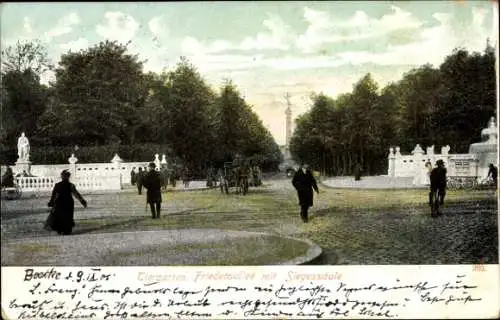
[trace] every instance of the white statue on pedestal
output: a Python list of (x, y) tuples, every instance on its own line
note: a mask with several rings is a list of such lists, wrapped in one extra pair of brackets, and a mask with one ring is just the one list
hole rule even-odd
[(17, 144), (18, 150), (18, 161), (29, 161), (29, 157), (30, 147), (28, 138), (26, 137), (24, 132), (23, 131), (21, 135), (18, 139), (18, 146)]

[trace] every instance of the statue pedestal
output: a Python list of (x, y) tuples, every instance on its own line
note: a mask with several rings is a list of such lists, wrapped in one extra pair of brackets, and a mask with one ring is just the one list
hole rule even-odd
[(14, 166), (13, 170), (15, 174), (21, 173), (22, 174), (24, 170), (28, 174), (30, 174), (31, 165), (31, 161), (22, 159), (20, 160), (18, 160), (15, 164), (15, 168)]

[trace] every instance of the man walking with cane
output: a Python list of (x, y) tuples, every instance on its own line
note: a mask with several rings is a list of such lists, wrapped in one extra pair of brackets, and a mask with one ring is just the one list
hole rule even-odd
[(160, 173), (155, 170), (156, 166), (152, 161), (149, 165), (150, 170), (147, 173), (144, 178), (143, 184), (147, 191), (147, 202), (150, 206), (153, 219), (160, 219), (161, 203), (162, 199), (161, 194), (161, 180)]

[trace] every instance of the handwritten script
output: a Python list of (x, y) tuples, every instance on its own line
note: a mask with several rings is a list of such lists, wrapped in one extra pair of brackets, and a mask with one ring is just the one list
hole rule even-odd
[(314, 273), (302, 274), (296, 271), (275, 272), (241, 271), (237, 272), (213, 271), (199, 271), (185, 272), (180, 269), (175, 273), (136, 271), (117, 268), (38, 268), (22, 268), (9, 276), (13, 287), (3, 288), (2, 306), (9, 319), (114, 319), (251, 318), (308, 318), (324, 319), (350, 317), (355, 318), (398, 318), (406, 308), (418, 309), (438, 306), (452, 309), (464, 305), (472, 310), (482, 302), (478, 285), (473, 284), (465, 274), (451, 274), (447, 279), (410, 281), (397, 278), (385, 277), (378, 282), (374, 280), (344, 279), (340, 273)]

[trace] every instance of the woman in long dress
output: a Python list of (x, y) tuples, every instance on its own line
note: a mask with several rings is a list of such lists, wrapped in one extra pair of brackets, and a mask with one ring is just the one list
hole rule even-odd
[(62, 181), (56, 183), (52, 192), (52, 196), (48, 204), (48, 206), (52, 208), (51, 213), (47, 222), (47, 227), (57, 232), (61, 235), (68, 235), (72, 233), (72, 230), (75, 225), (74, 220), (74, 203), (73, 196), (75, 196), (84, 207), (87, 208), (87, 203), (85, 200), (76, 189), (75, 185), (70, 182), (69, 179), (71, 174), (65, 169), (61, 174)]

